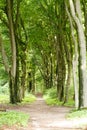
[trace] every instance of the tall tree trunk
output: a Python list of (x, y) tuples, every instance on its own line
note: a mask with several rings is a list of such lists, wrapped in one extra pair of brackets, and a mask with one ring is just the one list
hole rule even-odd
[(57, 60), (56, 71), (57, 85), (57, 93), (59, 101), (63, 101), (64, 95), (64, 87), (65, 77), (65, 73), (64, 75), (65, 71), (63, 71), (64, 67), (63, 69), (64, 66), (63, 63), (64, 65), (64, 57), (62, 57), (62, 54), (61, 54), (63, 50), (61, 49), (63, 49), (62, 46), (63, 42), (62, 44), (63, 41), (61, 40), (61, 36), (58, 36), (57, 41)]
[(75, 106), (77, 110), (79, 106), (79, 96), (78, 92), (79, 88), (78, 75), (78, 45), (75, 34), (74, 33), (74, 28), (72, 18), (67, 7), (67, 4), (66, 6), (66, 11), (68, 15), (70, 23), (71, 29), (72, 38), (74, 43), (74, 54), (72, 63), (73, 65), (73, 80), (74, 84), (75, 96)]
[(17, 100), (16, 93), (16, 44), (15, 40), (14, 27), (12, 17), (12, 13), (11, 0), (6, 0), (7, 4), (7, 13), (9, 25), (9, 29), (10, 37), (11, 44), (12, 58), (12, 64), (10, 72), (10, 81), (9, 85), (10, 91), (10, 102), (12, 103), (16, 103), (17, 102), (16, 98)]
[[(84, 22), (85, 30), (86, 42), (87, 40), (87, 1), (85, 0), (83, 0), (82, 3), (83, 8), (81, 9), (83, 9), (84, 17)], [(87, 42), (86, 44), (86, 49), (87, 47)]]
[(33, 87), (32, 91), (34, 95), (35, 93), (35, 69), (34, 67), (32, 74)]
[(68, 94), (69, 96), (69, 90), (71, 78), (71, 65), (68, 65), (68, 71), (66, 83), (65, 92), (65, 96), (64, 103), (67, 103), (68, 101), (68, 96), (69, 98)]
[(32, 73), (30, 71), (28, 74), (28, 92), (31, 92), (32, 90)]
[(53, 87), (53, 63), (52, 56), (52, 52), (50, 55), (50, 87)]
[[(70, 8), (72, 16), (77, 26), (78, 33), (79, 45), (79, 89), (80, 91), (79, 98), (80, 96), (79, 101), (80, 99), (79, 103), (79, 107), (81, 108), (82, 107), (87, 107), (87, 90), (86, 83), (87, 85), (86, 70), (86, 42), (84, 32), (83, 25), (82, 27), (81, 13), (80, 0), (76, 0), (75, 5), (72, 0), (69, 0)], [(76, 7), (73, 6), (76, 5)]]

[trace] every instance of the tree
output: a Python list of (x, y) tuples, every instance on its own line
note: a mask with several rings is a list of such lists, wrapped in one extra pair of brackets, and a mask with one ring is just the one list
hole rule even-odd
[(79, 107), (86, 107), (87, 105), (87, 99), (86, 101), (87, 93), (86, 84), (87, 80), (86, 75), (86, 43), (84, 31), (82, 24), (82, 18), (81, 11), (81, 7), (80, 3), (81, 4), (79, 0), (76, 1), (75, 3), (71, 0), (69, 0), (69, 3), (72, 16), (76, 24), (78, 32), (78, 36), (79, 48)]
[[(15, 1), (7, 0), (6, 3), (4, 3), (3, 9), (1, 11), (1, 20), (4, 25), (5, 25), (7, 30), (9, 30), (9, 34), (10, 38), (9, 38), (11, 45), (11, 68), (9, 65), (6, 59), (8, 59), (6, 55), (5, 50), (3, 46), (2, 40), (1, 40), (3, 56), (4, 64), (7, 72), (9, 76), (9, 80), (10, 96), (10, 102), (12, 103), (21, 102), (25, 91), (25, 85), (26, 71), (26, 56), (27, 40), (27, 36), (24, 23), (22, 18), (20, 16), (19, 18), (20, 12), (20, 5), (21, 1)], [(20, 74), (21, 75), (23, 80), (20, 81), (22, 82), (19, 82), (20, 78)], [(19, 73), (20, 68), (21, 68), (21, 72), (24, 71), (25, 71), (25, 73)], [(24, 53), (19, 53), (21, 52), (26, 52)], [(23, 38), (21, 37), (22, 35), (23, 37)], [(15, 11), (16, 8), (16, 13)], [(21, 43), (21, 47), (20, 45)], [(26, 40), (23, 40), (24, 39)], [(21, 91), (22, 90), (24, 91)]]
[[(71, 29), (72, 41), (73, 39), (74, 45), (74, 51), (72, 65), (73, 63), (73, 80), (74, 84), (75, 96), (75, 105), (76, 109), (78, 109), (79, 103), (79, 102), (78, 96), (79, 98), (78, 94), (79, 96), (78, 92), (79, 88), (78, 81), (78, 47), (77, 38), (75, 37), (77, 37), (75, 33), (74, 35), (75, 30), (74, 27), (73, 23), (74, 25), (72, 18), (70, 14), (67, 6), (65, 2), (66, 7), (66, 11), (69, 18)], [(76, 27), (76, 26), (75, 25), (75, 27)]]

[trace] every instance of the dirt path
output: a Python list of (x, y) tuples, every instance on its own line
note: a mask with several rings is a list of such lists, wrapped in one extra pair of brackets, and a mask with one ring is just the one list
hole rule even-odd
[[(29, 123), (27, 128), (21, 128), (16, 130), (81, 130), (81, 128), (79, 128), (79, 123), (83, 121), (77, 120), (67, 120), (66, 117), (67, 113), (71, 110), (71, 108), (65, 107), (60, 107), (50, 106), (46, 105), (43, 99), (39, 97), (38, 99), (37, 97), (37, 101), (31, 105), (22, 106), (13, 108), (14, 109), (18, 111), (22, 111), (27, 113), (30, 114), (30, 118)], [(86, 121), (87, 123), (87, 120)]]

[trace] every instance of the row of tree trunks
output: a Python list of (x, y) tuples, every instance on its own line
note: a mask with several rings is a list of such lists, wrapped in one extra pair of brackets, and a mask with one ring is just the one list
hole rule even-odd
[[(20, 1), (17, 1), (17, 12), (15, 20), (14, 19), (13, 15), (14, 15), (13, 5), (13, 1), (9, 0), (6, 0), (6, 3), (5, 12), (7, 16), (7, 20), (9, 33), (11, 48), (11, 66), (10, 68), (9, 64), (5, 51), (4, 46), (2, 42), (2, 38), (0, 36), (0, 42), (2, 49), (1, 47), (3, 60), (4, 61), (4, 65), (9, 77), (9, 84), (10, 98), (10, 102), (13, 103), (21, 102), (23, 97), (24, 97), (25, 87), (26, 75), (26, 52), (24, 53), (21, 57), (20, 54), (19, 49), (19, 45), (18, 45), (22, 40), (23, 39), (19, 40), (21, 37), (19, 36), (20, 34), (18, 30), (19, 29), (18, 27), (19, 15)], [(20, 74), (22, 74), (22, 79), (20, 82)], [(24, 42), (25, 48), (27, 48), (27, 44), (25, 43)], [(25, 59), (22, 61), (22, 57), (23, 56)], [(21, 72), (25, 72), (24, 73), (20, 73), (20, 69), (21, 67)], [(20, 62), (21, 60), (22, 62), (20, 66)]]
[(10, 81), (9, 80), (10, 84), (9, 82), (10, 94), (10, 102), (12, 103), (16, 103), (17, 102), (16, 98), (17, 100), (16, 93), (16, 44), (15, 37), (14, 28), (12, 14), (12, 8), (11, 1), (10, 0), (6, 0), (7, 4), (7, 14), (9, 25), (9, 31), (11, 44), (12, 56), (12, 64), (11, 69), (9, 73)]

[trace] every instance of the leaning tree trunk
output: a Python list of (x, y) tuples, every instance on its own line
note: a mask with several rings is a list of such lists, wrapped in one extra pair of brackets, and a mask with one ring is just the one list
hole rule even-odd
[(12, 11), (11, 4), (11, 0), (6, 0), (7, 4), (7, 12), (9, 27), (10, 38), (11, 44), (12, 58), (12, 64), (9, 74), (10, 79), (9, 82), (10, 96), (10, 102), (12, 103), (16, 103), (17, 101), (16, 102), (17, 97), (16, 88), (16, 45), (15, 38), (14, 29), (12, 17)]
[(14, 87), (16, 82), (15, 81), (16, 78), (12, 75), (11, 69), (10, 69), (7, 56), (5, 51), (4, 46), (2, 42), (2, 38), (0, 34), (0, 42), (1, 50), (3, 61), (5, 68), (5, 69), (9, 76), (9, 82), (10, 96), (10, 102), (12, 103), (16, 103), (16, 92), (15, 87)]

